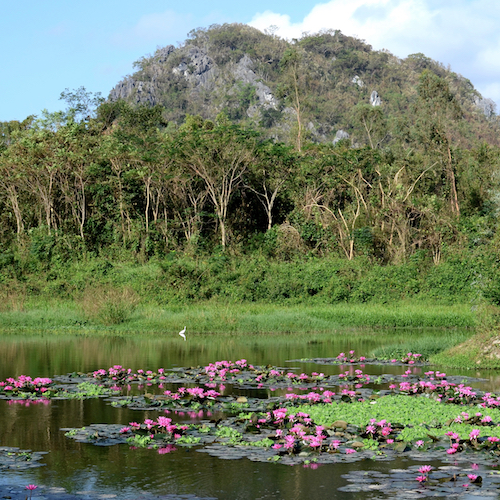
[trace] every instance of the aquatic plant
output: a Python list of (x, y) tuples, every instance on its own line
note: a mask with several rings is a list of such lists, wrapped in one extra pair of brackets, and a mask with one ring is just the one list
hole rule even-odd
[[(127, 442), (133, 446), (165, 449), (174, 445), (192, 446), (196, 444), (210, 447), (259, 447), (266, 450), (265, 460), (274, 456), (283, 463), (302, 461), (312, 456), (329, 456), (344, 457), (356, 454), (369, 458), (401, 453), (411, 448), (429, 451), (442, 449), (444, 454), (453, 455), (466, 451), (481, 451), (500, 456), (500, 398), (490, 393), (482, 394), (461, 379), (449, 377), (443, 372), (431, 370), (421, 375), (410, 367), (401, 375), (384, 375), (374, 378), (364, 372), (364, 367), (349, 366), (338, 375), (327, 376), (318, 372), (306, 374), (271, 366), (255, 366), (243, 359), (235, 361), (216, 361), (205, 366), (188, 368), (167, 372), (163, 369), (133, 371), (118, 365), (92, 372), (91, 378), (72, 377), (80, 383), (60, 393), (66, 397), (93, 397), (111, 394), (126, 383), (157, 384), (162, 393), (114, 399), (113, 405), (143, 408), (193, 409), (191, 418), (202, 419), (207, 416), (204, 411), (242, 412), (236, 417), (230, 417), (214, 422), (203, 420), (200, 424), (180, 425), (165, 415), (145, 419), (143, 423), (130, 422), (109, 432), (96, 429), (67, 431), (67, 436), (79, 440), (84, 439), (101, 445)], [(284, 394), (267, 399), (222, 396), (226, 382), (236, 386), (241, 384), (248, 387), (291, 388)], [(164, 390), (164, 382), (183, 384), (174, 390)], [(417, 360), (421, 357), (408, 351), (406, 362)], [(370, 387), (390, 383), (389, 389), (376, 390)], [(359, 359), (352, 350), (347, 361)], [(428, 483), (428, 474), (421, 472), (422, 482)], [(346, 358), (345, 352), (341, 354), (339, 362)], [(339, 387), (334, 391), (328, 389), (331, 385)]]
[(30, 484), (25, 487), (29, 492), (29, 499), (31, 500), (32, 494), (32, 492), (39, 486), (32, 484)]
[(339, 353), (336, 358), (335, 357), (336, 362), (343, 364), (350, 363), (354, 363), (363, 362), (367, 359), (366, 358), (365, 356), (356, 357), (355, 354), (355, 350), (350, 350), (347, 355), (343, 352)]
[[(65, 391), (64, 397), (68, 399), (80, 399), (95, 398), (111, 394), (113, 393), (113, 388), (107, 388), (97, 384), (90, 382), (83, 382), (78, 384), (75, 391)], [(120, 390), (120, 388), (116, 388), (115, 390)]]
[(4, 394), (10, 396), (15, 396), (23, 394), (27, 397), (31, 397), (33, 396), (40, 397), (47, 393), (54, 382), (49, 378), (37, 377), (33, 379), (29, 376), (25, 375), (21, 375), (16, 378), (8, 378), (4, 381), (0, 382), (0, 394)]

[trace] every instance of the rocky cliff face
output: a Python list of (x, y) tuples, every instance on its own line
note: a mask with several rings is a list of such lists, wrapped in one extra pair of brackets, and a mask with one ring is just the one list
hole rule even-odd
[[(386, 51), (375, 52), (363, 41), (342, 35), (339, 31), (308, 35), (293, 44), (246, 26), (233, 24), (194, 30), (184, 44), (178, 47), (168, 45), (136, 63), (137, 71), (120, 82), (110, 91), (109, 99), (113, 101), (123, 99), (136, 105), (163, 105), (166, 120), (180, 124), (187, 114), (199, 115), (206, 119), (213, 119), (223, 110), (231, 120), (261, 127), (270, 136), (284, 140), (293, 133), (297, 118), (293, 99), (300, 95), (301, 121), (308, 138), (315, 141), (338, 141), (348, 137), (355, 143), (363, 143), (364, 129), (355, 124), (353, 109), (360, 104), (370, 104), (381, 109), (384, 117), (399, 116), (410, 108), (417, 98), (417, 88), (420, 76), (425, 69), (446, 80), (465, 114), (474, 119), (486, 121), (485, 129), (497, 118), (493, 101), (483, 98), (465, 78), (448, 71), (441, 65), (418, 53), (401, 60)], [(295, 73), (292, 77), (285, 63), (291, 52), (295, 54)]]
[(113, 101), (123, 99), (133, 103), (151, 105), (164, 104), (162, 97), (166, 86), (173, 84), (177, 80), (184, 80), (185, 88), (192, 97), (198, 93), (204, 92), (205, 96), (221, 103), (218, 107), (223, 108), (225, 103), (221, 93), (234, 94), (243, 85), (252, 87), (255, 92), (254, 102), (250, 103), (245, 111), (248, 117), (260, 116), (260, 110), (278, 109), (279, 102), (269, 87), (258, 76), (254, 70), (254, 61), (245, 53), (238, 62), (219, 67), (206, 51), (199, 47), (191, 45), (176, 49), (173, 45), (161, 49), (149, 60), (143, 66), (139, 72), (131, 76), (127, 76), (112, 89), (108, 98)]

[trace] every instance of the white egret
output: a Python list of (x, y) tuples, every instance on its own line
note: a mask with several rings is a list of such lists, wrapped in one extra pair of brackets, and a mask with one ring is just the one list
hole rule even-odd
[(186, 341), (186, 337), (185, 333), (186, 331), (186, 327), (185, 325), (184, 329), (179, 332), (179, 334), (182, 338), (183, 336), (184, 341)]

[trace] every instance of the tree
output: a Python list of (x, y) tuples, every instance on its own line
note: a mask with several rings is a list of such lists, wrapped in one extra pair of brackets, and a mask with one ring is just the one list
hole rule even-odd
[(92, 179), (91, 171), (93, 167), (99, 160), (98, 150), (101, 138), (95, 134), (88, 133), (87, 129), (81, 124), (71, 122), (58, 130), (55, 137), (58, 142), (55, 154), (60, 167), (58, 177), (58, 183), (64, 199), (71, 212), (81, 238), (86, 239), (84, 230), (88, 215), (88, 186)]
[(29, 115), (26, 119), (21, 122), (15, 120), (3, 122), (0, 122), (0, 152), (5, 149), (14, 141), (17, 136), (30, 129), (35, 119), (35, 115)]
[(291, 152), (289, 147), (283, 144), (269, 141), (261, 145), (258, 151), (258, 157), (251, 167), (248, 181), (245, 186), (255, 193), (264, 208), (268, 221), (267, 230), (271, 229), (273, 221), (273, 210), (278, 194), (283, 188), (291, 175), (293, 163), (296, 158)]
[(429, 163), (433, 163), (437, 160), (439, 165), (441, 165), (447, 181), (449, 192), (449, 199), (451, 211), (457, 218), (460, 214), (460, 209), (457, 191), (457, 186), (453, 148), (453, 144), (457, 144), (460, 140), (460, 135), (457, 126), (463, 115), (461, 108), (450, 89), (447, 81), (428, 70), (424, 70), (419, 79), (418, 92), (418, 99), (413, 109), (415, 119), (413, 131), (418, 147), (424, 147), (430, 155)]
[(277, 90), (277, 96), (282, 99), (291, 106), (295, 113), (297, 124), (296, 147), (299, 152), (301, 151), (303, 139), (303, 108), (304, 94), (306, 90), (306, 84), (307, 72), (304, 67), (303, 62), (304, 55), (302, 50), (297, 47), (291, 47), (285, 51), (280, 62), (280, 67), (283, 75), (283, 79)]
[(354, 109), (354, 118), (361, 130), (365, 132), (371, 148), (374, 149), (378, 148), (386, 136), (386, 124), (384, 115), (380, 106), (372, 106), (368, 104), (359, 104)]
[(72, 91), (67, 88), (60, 94), (60, 99), (66, 102), (68, 106), (66, 113), (67, 119), (71, 119), (77, 122), (90, 120), (91, 118), (95, 118), (99, 107), (105, 100), (99, 92), (94, 93), (86, 90), (85, 86), (82, 86)]
[(229, 204), (233, 195), (243, 182), (243, 176), (256, 157), (256, 134), (250, 131), (245, 130), (235, 125), (231, 125), (222, 120), (212, 129), (194, 127), (188, 130), (184, 129), (179, 134), (176, 140), (176, 160), (196, 176), (203, 180), (210, 200), (214, 207), (221, 234), (221, 244), (224, 249), (227, 244), (227, 225)]

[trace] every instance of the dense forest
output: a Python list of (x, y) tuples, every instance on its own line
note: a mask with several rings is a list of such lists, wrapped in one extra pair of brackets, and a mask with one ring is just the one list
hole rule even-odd
[[(223, 25), (193, 31), (181, 47), (166, 47), (136, 63), (137, 72), (116, 85), (106, 100), (81, 88), (61, 93), (67, 109), (0, 125), (0, 278), (10, 286), (29, 283), (34, 294), (52, 282), (51, 293), (70, 294), (102, 276), (118, 262), (159, 263), (162, 286), (190, 290), (170, 297), (197, 299), (232, 294), (232, 299), (253, 300), (279, 299), (319, 295), (330, 301), (377, 299), (381, 296), (403, 298), (424, 293), (437, 297), (485, 298), (500, 302), (497, 222), (500, 188), (499, 121), (491, 101), (482, 98), (469, 81), (419, 53), (402, 60), (337, 31), (306, 35), (290, 42), (243, 25)], [(87, 277), (76, 284), (67, 274), (73, 263), (84, 261), (93, 262)], [(260, 290), (259, 283), (270, 281), (273, 272), (276, 284)]]

